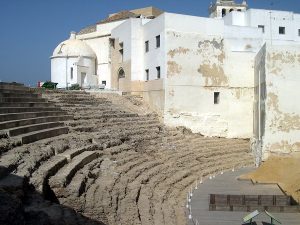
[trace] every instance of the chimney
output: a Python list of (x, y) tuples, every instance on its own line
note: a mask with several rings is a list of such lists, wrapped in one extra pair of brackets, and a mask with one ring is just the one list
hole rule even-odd
[(76, 32), (72, 31), (70, 34), (70, 38), (69, 39), (71, 40), (75, 40), (76, 38)]

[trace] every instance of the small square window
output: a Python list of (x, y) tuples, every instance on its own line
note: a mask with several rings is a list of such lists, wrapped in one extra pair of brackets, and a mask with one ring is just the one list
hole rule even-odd
[(285, 27), (279, 27), (279, 34), (285, 34)]
[(219, 104), (220, 100), (220, 92), (214, 92), (214, 104)]
[(261, 29), (264, 34), (265, 32), (265, 26), (263, 25), (258, 25), (258, 29), (259, 27)]
[(106, 81), (102, 81), (102, 85), (106, 86)]
[(157, 73), (157, 79), (160, 79), (161, 75), (161, 71), (160, 66), (158, 67), (156, 67)]
[(160, 46), (160, 35), (156, 36), (156, 48), (159, 48)]
[(149, 52), (149, 41), (146, 41), (145, 44), (145, 52)]
[(147, 82), (149, 79), (149, 69), (146, 69), (145, 71), (146, 77)]

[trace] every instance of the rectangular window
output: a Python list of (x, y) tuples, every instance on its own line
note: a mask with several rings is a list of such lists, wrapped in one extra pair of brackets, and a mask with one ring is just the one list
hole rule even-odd
[(116, 48), (115, 47), (115, 39), (114, 38), (110, 38), (109, 41), (110, 47)]
[(149, 41), (146, 41), (145, 44), (145, 52), (149, 52)]
[(106, 86), (106, 81), (102, 81), (102, 85)]
[(159, 48), (160, 46), (160, 35), (156, 36), (156, 48)]
[(71, 81), (73, 78), (73, 67), (69, 68), (71, 69), (70, 72), (71, 76), (70, 74), (71, 77)]
[(298, 29), (298, 35), (300, 38), (300, 29)]
[(146, 69), (145, 72), (147, 82), (149, 79), (149, 69)]
[(160, 66), (158, 67), (156, 67), (157, 73), (157, 79), (160, 79), (161, 75), (161, 71)]
[(285, 27), (279, 27), (279, 34), (285, 34)]
[(219, 104), (220, 100), (220, 92), (214, 92), (214, 104)]
[(263, 25), (258, 25), (258, 29), (259, 27), (261, 29), (264, 34), (265, 32), (265, 26)]

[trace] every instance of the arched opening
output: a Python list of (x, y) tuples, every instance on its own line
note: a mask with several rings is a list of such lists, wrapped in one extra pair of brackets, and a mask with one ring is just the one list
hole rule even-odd
[(118, 72), (118, 79), (123, 78), (125, 78), (125, 73), (123, 69), (124, 68), (120, 68)]
[(224, 7), (222, 10), (222, 16), (223, 18), (226, 14), (226, 9)]
[(117, 81), (118, 85), (118, 90), (120, 90), (120, 79), (125, 78), (125, 72), (123, 68), (119, 68), (118, 73), (118, 83)]
[(231, 12), (235, 10), (232, 8), (228, 11)]

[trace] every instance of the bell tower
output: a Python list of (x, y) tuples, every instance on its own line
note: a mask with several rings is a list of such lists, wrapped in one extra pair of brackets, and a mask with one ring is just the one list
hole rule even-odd
[(246, 0), (243, 0), (242, 3), (236, 3), (235, 0), (216, 0), (215, 3), (211, 3), (209, 10), (210, 18), (221, 18), (225, 16), (229, 13), (233, 11), (239, 11), (243, 12), (247, 10), (248, 8), (248, 6)]

